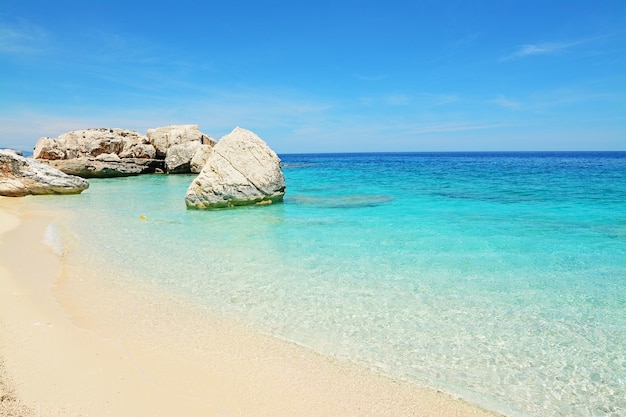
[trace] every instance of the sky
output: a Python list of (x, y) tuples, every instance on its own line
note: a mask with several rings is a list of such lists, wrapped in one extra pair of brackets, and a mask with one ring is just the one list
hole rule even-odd
[(218, 139), (238, 126), (254, 131), (278, 153), (343, 152), (500, 151), (626, 150), (626, 0), (491, 0), (280, 1), (276, 0), (132, 1), (0, 0), (0, 148), (31, 150), (41, 136), (54, 137), (71, 130), (102, 127), (134, 129), (144, 134), (148, 128), (177, 124), (198, 124), (201, 131)]

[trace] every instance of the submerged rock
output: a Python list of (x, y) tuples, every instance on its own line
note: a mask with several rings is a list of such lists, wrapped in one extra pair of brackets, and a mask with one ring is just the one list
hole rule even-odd
[(188, 208), (206, 209), (255, 204), (266, 204), (277, 201), (282, 201), (285, 191), (285, 183), (278, 156), (270, 149), (268, 145), (253, 132), (237, 127), (229, 134), (223, 137), (215, 146), (205, 165), (200, 173), (188, 188), (185, 199)]
[(43, 194), (77, 194), (88, 188), (89, 184), (87, 180), (74, 176), (68, 175), (46, 164), (37, 161), (31, 158), (25, 158), (10, 150), (0, 150), (0, 195), (6, 196), (17, 197), (32, 194), (42, 195)]

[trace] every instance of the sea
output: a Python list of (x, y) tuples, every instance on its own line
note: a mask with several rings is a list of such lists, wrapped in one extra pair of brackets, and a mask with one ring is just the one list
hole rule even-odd
[(80, 249), (91, 266), (104, 270), (112, 265), (126, 273), (108, 276), (112, 280), (141, 280), (187, 297), (259, 331), (294, 342), (339, 360), (351, 361), (390, 376), (448, 392), (509, 416), (626, 416), (626, 152), (509, 152), (501, 153), (389, 153), (280, 155), (288, 189), (283, 204), (206, 211), (185, 209), (184, 195), (193, 175), (154, 175), (109, 179), (92, 179), (90, 188), (80, 195), (29, 197), (29, 204), (68, 212), (49, 227), (46, 240), (60, 252)]

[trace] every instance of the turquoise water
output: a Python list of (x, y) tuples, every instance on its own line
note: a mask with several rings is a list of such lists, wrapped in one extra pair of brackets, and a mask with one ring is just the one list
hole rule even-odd
[(626, 153), (513, 153), (419, 154), (281, 155), (288, 189), (284, 204), (216, 211), (185, 210), (184, 194), (193, 177), (159, 175), (92, 181), (90, 189), (78, 196), (31, 197), (33, 203), (65, 209), (75, 214), (55, 225), (53, 239), (62, 250), (73, 250), (79, 242), (82, 257), (99, 269), (115, 265), (117, 280), (142, 279), (193, 297), (221, 313), (236, 318), (260, 330), (303, 344), (327, 355), (355, 361), (388, 374), (448, 391), (512, 416), (626, 416)]

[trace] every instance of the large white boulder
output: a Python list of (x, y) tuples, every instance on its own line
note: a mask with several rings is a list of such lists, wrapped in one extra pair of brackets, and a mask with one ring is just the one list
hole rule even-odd
[(0, 150), (0, 195), (5, 196), (17, 197), (32, 194), (78, 194), (89, 187), (88, 181), (79, 177), (68, 175), (46, 164), (37, 161), (31, 158), (25, 158), (10, 150)]
[(187, 207), (201, 209), (218, 208), (254, 204), (266, 204), (282, 200), (285, 192), (285, 183), (278, 156), (268, 145), (253, 132), (237, 127), (229, 134), (223, 137), (215, 146), (204, 167), (200, 173), (188, 188), (185, 199)]

